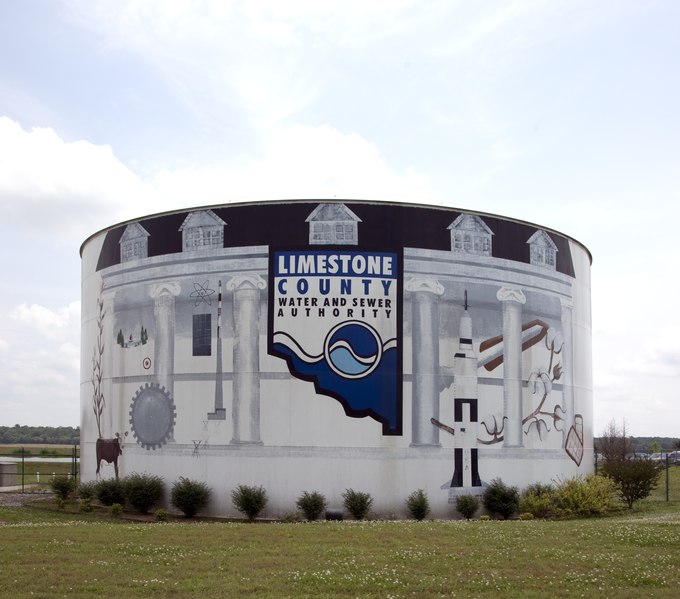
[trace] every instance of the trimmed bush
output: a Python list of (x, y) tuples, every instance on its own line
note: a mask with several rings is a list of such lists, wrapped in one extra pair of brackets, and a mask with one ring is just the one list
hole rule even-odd
[(85, 513), (89, 513), (93, 511), (93, 509), (90, 498), (86, 498), (84, 499), (80, 499), (79, 504), (79, 511)]
[(413, 519), (420, 521), (424, 520), (430, 512), (429, 498), (423, 489), (419, 489), (409, 495), (405, 501), (409, 513)]
[(123, 511), (123, 505), (119, 503), (114, 503), (110, 506), (109, 510), (112, 517), (118, 518), (122, 515)]
[(471, 519), (480, 507), (480, 502), (479, 497), (472, 495), (461, 495), (456, 498), (456, 511), (468, 520)]
[(555, 494), (556, 515), (565, 516), (573, 514), (583, 516), (600, 515), (615, 509), (614, 498), (616, 487), (613, 481), (606, 477), (595, 475), (590, 475), (584, 478), (578, 477), (560, 482), (556, 487)]
[(555, 513), (555, 491), (554, 486), (540, 483), (536, 483), (529, 486), (523, 491), (519, 506), (519, 511), (523, 513), (531, 513), (534, 517), (543, 518), (552, 517)]
[(162, 497), (164, 488), (162, 478), (156, 475), (132, 473), (123, 479), (123, 484), (127, 501), (133, 509), (142, 514), (148, 513), (150, 509), (160, 501)]
[(81, 500), (90, 500), (96, 496), (96, 481), (90, 481), (83, 483), (81, 482), (79, 486), (77, 491), (78, 495)]
[(359, 492), (355, 491), (352, 489), (348, 489), (342, 494), (343, 500), (343, 505), (347, 510), (355, 519), (360, 520), (364, 519), (367, 515), (373, 503), (373, 499), (369, 493)]
[(208, 505), (211, 495), (211, 490), (206, 483), (180, 477), (181, 478), (173, 483), (171, 491), (171, 504), (183, 513), (185, 517), (191, 518)]
[(50, 487), (60, 500), (66, 501), (75, 490), (76, 486), (75, 480), (68, 476), (54, 476), (50, 481)]
[(517, 488), (506, 485), (500, 478), (496, 478), (491, 483), (484, 491), (482, 501), (485, 508), (490, 511), (499, 514), (503, 519), (507, 519), (517, 512), (519, 504), (519, 492)]
[(122, 481), (118, 479), (104, 479), (97, 482), (95, 486), (95, 494), (98, 500), (105, 506), (111, 506), (117, 503), (121, 505), (125, 503), (125, 490)]
[(164, 509), (160, 508), (155, 511), (154, 516), (156, 521), (159, 522), (166, 522), (168, 519), (168, 512)]
[(240, 485), (231, 491), (231, 495), (232, 501), (237, 510), (246, 515), (249, 521), (253, 521), (264, 508), (268, 499), (265, 489), (261, 486), (256, 486)]
[(321, 494), (315, 491), (310, 493), (305, 491), (297, 500), (296, 503), (297, 508), (302, 512), (306, 520), (311, 521), (315, 520), (321, 516), (327, 505), (326, 498)]

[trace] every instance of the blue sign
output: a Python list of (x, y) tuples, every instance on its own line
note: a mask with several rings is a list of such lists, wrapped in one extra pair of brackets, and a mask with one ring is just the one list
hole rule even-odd
[(286, 360), (291, 374), (300, 379), (313, 382), (317, 392), (334, 398), (341, 402), (347, 415), (351, 417), (370, 417), (381, 423), (383, 435), (402, 435), (401, 347), (400, 266), (398, 253), (337, 250), (306, 250), (301, 251), (273, 251), (271, 256), (269, 352)]

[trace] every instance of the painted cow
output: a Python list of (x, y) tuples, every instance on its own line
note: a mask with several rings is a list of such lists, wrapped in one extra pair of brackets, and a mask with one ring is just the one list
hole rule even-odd
[(119, 436), (111, 439), (98, 438), (96, 444), (96, 453), (97, 465), (96, 474), (99, 475), (101, 462), (103, 459), (108, 463), (113, 463), (115, 471), (115, 476), (118, 480), (118, 457), (123, 454)]

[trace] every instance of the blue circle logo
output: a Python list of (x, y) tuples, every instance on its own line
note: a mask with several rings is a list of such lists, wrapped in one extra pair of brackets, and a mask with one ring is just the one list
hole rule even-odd
[(324, 353), (327, 363), (334, 372), (344, 378), (355, 379), (362, 378), (373, 372), (380, 362), (383, 350), (382, 341), (377, 331), (365, 323), (358, 321), (347, 321), (337, 325), (328, 333), (324, 345)]

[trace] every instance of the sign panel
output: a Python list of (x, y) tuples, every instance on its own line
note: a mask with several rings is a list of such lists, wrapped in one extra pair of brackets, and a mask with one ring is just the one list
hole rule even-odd
[(313, 382), (317, 392), (334, 398), (341, 402), (347, 415), (353, 417), (371, 417), (382, 424), (384, 435), (402, 435), (401, 342), (401, 254), (396, 252), (373, 252), (345, 250), (307, 250), (270, 250), (270, 302), (269, 353), (286, 360), (291, 374), (300, 379)]

